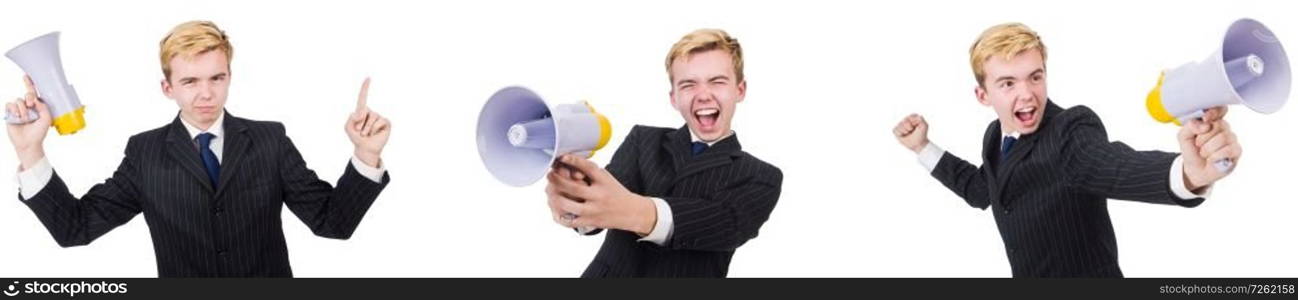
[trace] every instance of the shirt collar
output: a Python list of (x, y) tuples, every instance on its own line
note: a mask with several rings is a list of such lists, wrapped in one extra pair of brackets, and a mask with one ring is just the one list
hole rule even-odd
[(1021, 137), (1021, 133), (1016, 131), (1015, 132), (1005, 133), (1007, 132), (1002, 132), (1002, 139), (1004, 139), (1006, 137), (1012, 137), (1016, 139), (1018, 139)]
[(692, 130), (688, 130), (690, 133), (691, 138), (691, 142), (703, 142), (710, 147), (716, 143), (731, 137), (734, 133), (733, 130), (728, 133), (724, 136), (714, 141), (709, 142), (705, 142), (700, 139)]
[(180, 118), (182, 123), (186, 129), (189, 135), (191, 140), (195, 139), (198, 135), (204, 132), (213, 134), (217, 137), (223, 137), (223, 120), (226, 112), (222, 112), (215, 121), (208, 129), (207, 131), (203, 131), (194, 126), (184, 119), (185, 118)]

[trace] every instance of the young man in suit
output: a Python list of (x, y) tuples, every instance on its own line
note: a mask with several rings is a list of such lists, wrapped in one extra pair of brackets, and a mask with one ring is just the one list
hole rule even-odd
[(1241, 149), (1223, 116), (1225, 107), (1210, 109), (1201, 120), (1189, 121), (1178, 133), (1181, 154), (1155, 151), (1136, 151), (1121, 142), (1110, 142), (1100, 118), (1085, 105), (1063, 109), (1048, 99), (1046, 92), (1046, 48), (1036, 33), (1021, 23), (1009, 23), (991, 27), (983, 33), (970, 49), (970, 61), (978, 84), (974, 90), (977, 101), (995, 111), (999, 118), (988, 125), (984, 136), (982, 166), (975, 166), (941, 149), (927, 138), (928, 125), (921, 116), (913, 114), (902, 120), (893, 130), (900, 143), (918, 154), (920, 162), (941, 182), (972, 206), (981, 209), (991, 207), (1015, 277), (1120, 277), (1116, 240), (1106, 206), (1107, 198), (1194, 207), (1203, 202), (1210, 185), (1229, 174), (1212, 167), (1212, 162), (1222, 159), (1239, 160)]
[(28, 124), (8, 125), (8, 133), (22, 164), (19, 172), (20, 200), (32, 209), (61, 247), (85, 245), (143, 212), (151, 233), (160, 277), (292, 276), (281, 220), (281, 209), (285, 205), (319, 237), (349, 239), (369, 207), (389, 181), (379, 156), (390, 135), (389, 121), (368, 109), (365, 103), (368, 80), (363, 84), (356, 112), (347, 120), (345, 131), (355, 147), (354, 155), (336, 187), (320, 179), (306, 165), (281, 123), (237, 118), (223, 109), (232, 75), (229, 64), (234, 50), (224, 32), (211, 22), (195, 21), (177, 25), (160, 43), (160, 60), (164, 77), (161, 83), (162, 92), (179, 106), (179, 114), (170, 124), (132, 136), (125, 150), (125, 156), (114, 175), (79, 198), (73, 196), (45, 156), (42, 143), (51, 124), (50, 114), (28, 79), (26, 97), (6, 106), (13, 115), (26, 117), (28, 108), (37, 110), (40, 118)]
[(736, 135), (730, 128), (738, 103), (743, 101), (746, 89), (741, 48), (737, 40), (720, 30), (704, 29), (687, 34), (671, 48), (665, 62), (671, 85), (670, 102), (687, 124), (678, 128), (635, 126), (604, 169), (578, 156), (564, 156), (549, 175), (546, 191), (554, 220), (566, 227), (608, 229), (603, 245), (582, 276), (587, 277), (725, 277), (730, 260), (737, 248), (756, 236), (777, 202), (783, 175), (779, 169), (743, 151)]

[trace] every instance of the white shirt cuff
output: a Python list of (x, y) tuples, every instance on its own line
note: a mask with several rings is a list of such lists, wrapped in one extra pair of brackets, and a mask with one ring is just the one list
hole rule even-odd
[(366, 164), (357, 157), (353, 156), (351, 160), (352, 164), (354, 168), (358, 173), (374, 182), (378, 183), (382, 183), (382, 179), (385, 172), (385, 168), (381, 167), (373, 167)]
[(921, 165), (925, 167), (928, 172), (932, 173), (940, 161), (945, 152), (942, 148), (938, 147), (935, 143), (929, 142), (918, 154), (918, 159)]
[(24, 201), (33, 197), (39, 193), (48, 183), (51, 180), (53, 173), (52, 167), (46, 158), (42, 158), (27, 170), (20, 170), (17, 175), (17, 179), (21, 196)]
[(1169, 185), (1175, 196), (1183, 200), (1186, 200), (1198, 198), (1206, 198), (1211, 194), (1212, 186), (1205, 187), (1203, 194), (1197, 194), (1191, 191), (1185, 184), (1185, 177), (1182, 156), (1177, 156), (1172, 163), (1171, 169), (1169, 172)]
[(644, 241), (651, 242), (660, 246), (664, 245), (671, 235), (674, 226), (672, 213), (670, 207), (666, 201), (660, 198), (649, 198), (654, 202), (656, 210), (657, 220), (653, 229), (650, 233), (637, 241)]

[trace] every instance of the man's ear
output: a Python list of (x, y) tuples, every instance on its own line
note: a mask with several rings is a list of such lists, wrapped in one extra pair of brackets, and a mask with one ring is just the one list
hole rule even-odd
[(981, 85), (977, 85), (974, 90), (976, 98), (980, 104), (986, 106), (990, 106), (991, 104), (987, 99), (987, 92)]
[(669, 90), (669, 101), (672, 106), (672, 107), (676, 107), (676, 102), (675, 91), (674, 86), (673, 88)]
[(160, 87), (162, 92), (166, 97), (175, 99), (172, 96), (172, 87), (170, 84), (168, 79), (165, 78), (160, 81)]
[(738, 96), (735, 102), (737, 103), (741, 103), (744, 99), (746, 94), (746, 79), (745, 81), (741, 81), (737, 86), (738, 92)]

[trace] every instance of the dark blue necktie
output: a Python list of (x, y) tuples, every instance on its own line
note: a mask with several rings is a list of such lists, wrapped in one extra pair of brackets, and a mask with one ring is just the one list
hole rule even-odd
[(1001, 148), (1001, 155), (1000, 157), (1002, 162), (1007, 159), (1011, 149), (1017, 140), (1017, 138), (1011, 136), (1007, 136), (1003, 138)]
[(703, 152), (704, 151), (709, 147), (708, 144), (701, 142), (693, 142), (692, 145), (692, 153), (693, 155), (697, 155)]
[(220, 170), (220, 164), (216, 156), (210, 147), (211, 141), (216, 136), (210, 133), (201, 133), (196, 138), (199, 148), (200, 157), (204, 165), (213, 189), (215, 189), (218, 185)]

